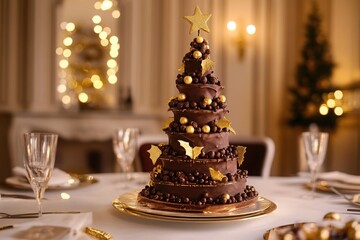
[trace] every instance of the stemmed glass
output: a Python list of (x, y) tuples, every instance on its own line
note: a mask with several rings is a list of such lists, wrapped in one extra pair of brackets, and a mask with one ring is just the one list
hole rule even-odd
[(134, 179), (131, 173), (132, 169), (132, 165), (134, 161), (137, 149), (137, 144), (139, 132), (139, 129), (135, 128), (125, 128), (123, 129), (117, 129), (113, 137), (113, 146), (114, 152), (116, 156), (117, 161), (121, 168), (126, 174), (126, 179), (130, 180)]
[(54, 168), (55, 158), (57, 143), (58, 135), (53, 133), (23, 133), (24, 159), (24, 166), (27, 173), (27, 177), (34, 192), (38, 205), (38, 209), (39, 217), (42, 216), (42, 208), (41, 201), (44, 196), (45, 189), (46, 189)]
[(328, 133), (315, 131), (313, 132), (304, 132), (302, 133), (302, 137), (304, 145), (306, 155), (307, 163), (309, 167), (311, 176), (311, 197), (313, 198), (315, 195), (315, 191), (317, 176), (320, 167), (323, 163), (325, 158), (327, 148), (328, 138)]

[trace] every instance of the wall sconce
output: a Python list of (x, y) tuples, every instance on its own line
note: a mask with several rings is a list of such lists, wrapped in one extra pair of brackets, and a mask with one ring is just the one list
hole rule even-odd
[(227, 23), (227, 27), (228, 31), (233, 32), (237, 32), (238, 36), (236, 38), (236, 43), (240, 60), (242, 60), (244, 56), (245, 52), (245, 48), (248, 43), (247, 38), (248, 40), (248, 37), (255, 34), (256, 32), (256, 26), (252, 24), (247, 25), (244, 29), (241, 25), (238, 27), (236, 22), (234, 21), (230, 21)]

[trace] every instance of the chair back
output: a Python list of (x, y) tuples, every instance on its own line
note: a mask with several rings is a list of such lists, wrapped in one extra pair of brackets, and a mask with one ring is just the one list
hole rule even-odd
[(151, 147), (151, 145), (157, 145), (161, 143), (167, 143), (168, 139), (166, 134), (143, 134), (145, 135), (140, 135), (138, 139), (138, 154), (137, 158), (135, 162), (135, 167), (137, 171), (149, 172), (153, 170), (154, 166), (150, 158), (150, 154), (147, 152)]
[(242, 146), (246, 146), (246, 152), (244, 156), (244, 161), (240, 167), (240, 169), (248, 170), (248, 175), (253, 176), (259, 176), (266, 177), (270, 176), (271, 168), (275, 152), (275, 147), (274, 143), (272, 139), (268, 137), (245, 136), (243, 137), (236, 137), (230, 138), (230, 144), (235, 145)]

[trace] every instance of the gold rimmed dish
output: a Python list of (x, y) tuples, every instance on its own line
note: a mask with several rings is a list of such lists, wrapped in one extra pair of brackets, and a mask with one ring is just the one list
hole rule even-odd
[[(315, 189), (320, 192), (332, 192), (332, 187), (335, 188), (344, 193), (349, 193), (360, 192), (360, 185), (356, 184), (351, 184), (338, 181), (333, 181), (319, 180), (321, 181), (317, 181), (316, 184)], [(305, 182), (305, 187), (309, 189), (311, 188), (311, 184), (312, 183), (308, 182), (306, 184)]]
[(272, 228), (268, 230), (264, 233), (263, 238), (264, 240), (268, 240), (273, 239), (272, 234), (277, 235), (278, 231), (279, 233), (284, 232), (288, 232), (292, 230), (292, 229), (296, 229), (300, 227), (305, 224), (309, 224), (312, 222), (301, 222), (303, 223), (298, 223), (288, 224), (280, 226), (273, 228)]
[[(70, 174), (71, 178), (69, 182), (59, 185), (49, 185), (47, 189), (48, 190), (60, 190), (78, 188), (94, 184), (98, 182), (98, 179), (97, 179), (90, 175), (76, 174)], [(7, 185), (14, 188), (27, 190), (31, 190), (31, 187), (29, 183), (25, 177), (21, 176), (13, 176), (12, 177), (8, 177), (5, 181)]]
[(259, 199), (253, 204), (247, 207), (237, 209), (232, 211), (226, 212), (188, 212), (172, 211), (158, 210), (150, 208), (142, 204), (138, 203), (137, 198), (138, 193), (140, 190), (136, 191), (136, 190), (124, 194), (115, 199), (112, 204), (115, 209), (123, 213), (134, 216), (155, 220), (171, 221), (184, 222), (210, 222), (233, 221), (245, 220), (262, 216), (269, 214), (277, 208), (276, 204), (269, 200), (263, 197), (259, 197)]

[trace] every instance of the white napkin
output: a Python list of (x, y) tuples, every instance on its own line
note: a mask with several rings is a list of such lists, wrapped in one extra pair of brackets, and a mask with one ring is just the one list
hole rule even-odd
[[(54, 167), (53, 172), (48, 184), (50, 186), (60, 186), (69, 183), (69, 180), (73, 179), (70, 175), (62, 170), (59, 169)], [(25, 168), (19, 167), (14, 167), (12, 170), (14, 175), (18, 176), (22, 176), (26, 177), (27, 175)]]
[(358, 175), (353, 175), (337, 171), (333, 171), (331, 172), (327, 172), (321, 173), (318, 175), (318, 179), (328, 181), (338, 181), (344, 183), (358, 185), (360, 185), (360, 176)]
[(1, 239), (13, 239), (20, 231), (24, 231), (33, 226), (57, 226), (68, 227), (71, 229), (68, 237), (63, 239), (71, 239), (78, 240), (93, 239), (84, 233), (84, 227), (91, 226), (92, 222), (92, 215), (91, 211), (86, 213), (64, 214), (48, 214), (44, 215), (40, 218), (32, 219), (26, 222), (14, 225), (14, 228), (2, 232)]

